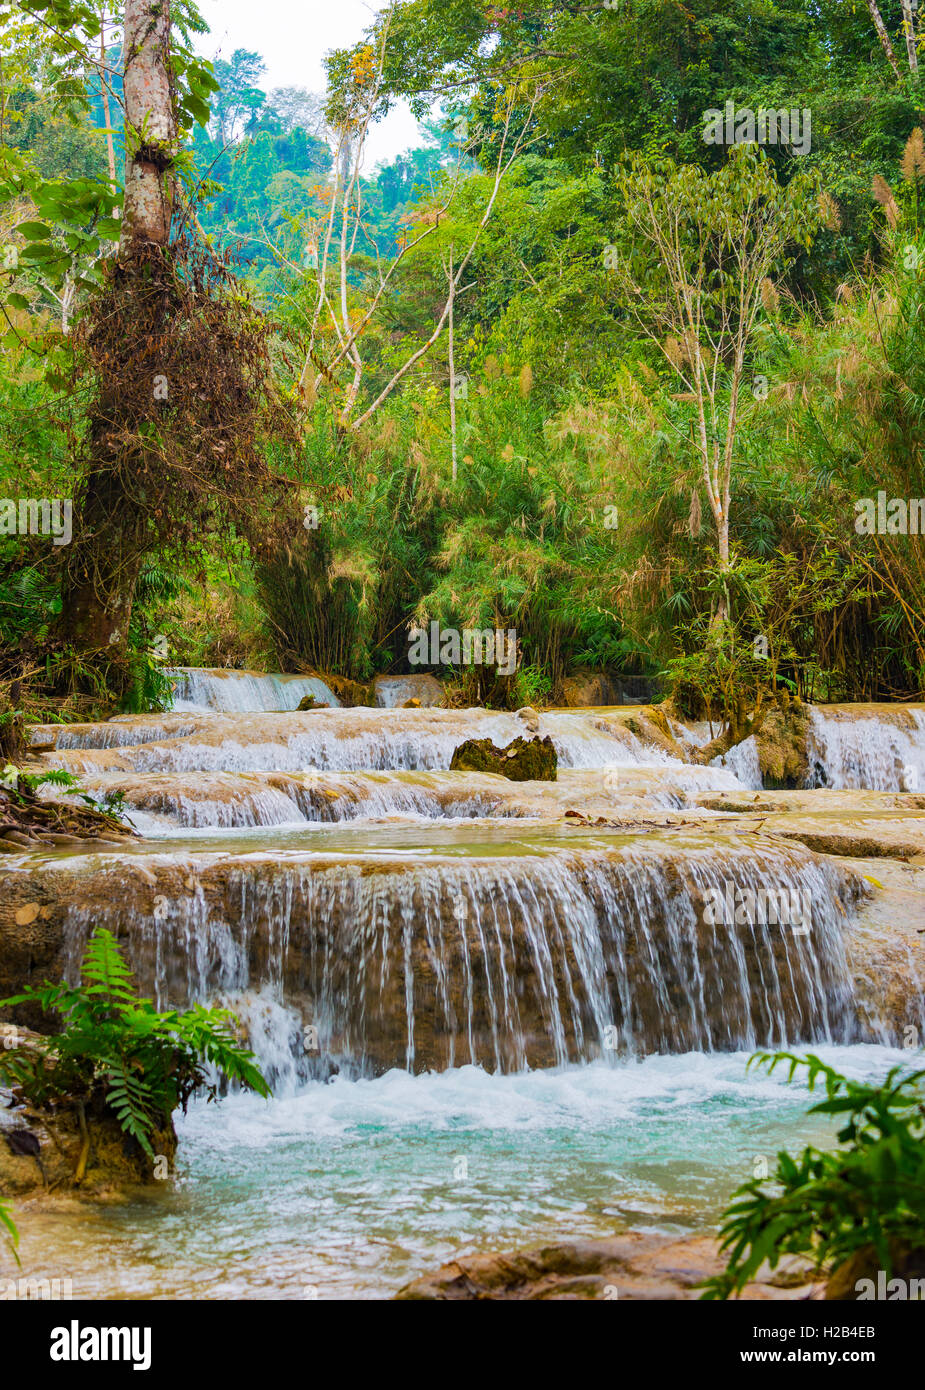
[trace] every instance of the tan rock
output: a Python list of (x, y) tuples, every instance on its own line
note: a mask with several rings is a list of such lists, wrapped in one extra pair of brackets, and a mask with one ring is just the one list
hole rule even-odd
[[(566, 1240), (531, 1250), (463, 1257), (407, 1284), (395, 1297), (404, 1301), (495, 1300), (692, 1300), (701, 1297), (703, 1281), (720, 1273), (727, 1263), (712, 1235), (696, 1235), (680, 1239), (634, 1232), (601, 1239)], [(813, 1283), (810, 1268), (791, 1262), (784, 1268), (762, 1270), (740, 1295), (749, 1300), (786, 1300), (819, 1295), (822, 1285)]]

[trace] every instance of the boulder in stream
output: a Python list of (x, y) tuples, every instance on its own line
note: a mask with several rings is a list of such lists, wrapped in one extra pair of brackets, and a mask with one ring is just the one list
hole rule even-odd
[(450, 770), (489, 773), (495, 773), (514, 781), (557, 781), (557, 753), (551, 737), (530, 739), (516, 738), (504, 748), (498, 748), (491, 739), (469, 740), (457, 747), (452, 756)]

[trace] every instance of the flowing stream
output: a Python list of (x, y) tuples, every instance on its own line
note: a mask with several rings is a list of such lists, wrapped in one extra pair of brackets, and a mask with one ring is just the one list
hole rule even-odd
[[(713, 1221), (756, 1155), (830, 1136), (823, 1123), (805, 1118), (806, 1094), (745, 1070), (752, 1048), (810, 1044), (858, 1075), (882, 1075), (899, 1038), (861, 1022), (844, 934), (869, 887), (851, 865), (749, 825), (746, 833), (709, 802), (761, 786), (750, 750), (707, 768), (673, 755), (641, 710), (583, 710), (521, 715), (422, 708), (345, 709), (313, 678), (177, 669), (173, 712), (34, 731), (46, 764), (71, 769), (94, 796), (117, 798), (143, 837), (134, 846), (49, 853), (37, 864), (46, 888), (66, 901), (66, 972), (75, 979), (87, 933), (98, 924), (117, 932), (142, 983), (162, 1007), (217, 1000), (234, 1008), (276, 1095), (269, 1104), (241, 1094), (193, 1104), (181, 1123), (178, 1171), (162, 1190), (114, 1209), (37, 1214), (24, 1231), (24, 1261), (33, 1273), (50, 1264), (73, 1274), (75, 1296), (381, 1297), (461, 1250), (505, 1249), (550, 1238), (626, 1229), (691, 1230)], [(925, 711), (904, 710), (888, 721), (842, 708), (811, 713), (810, 784), (905, 793), (925, 770)], [(520, 783), (448, 770), (453, 751), (466, 737), (502, 743), (532, 731), (553, 738), (561, 767), (556, 783)], [(35, 854), (3, 865), (10, 874), (37, 872)], [(688, 748), (705, 741), (703, 730), (675, 728)], [(331, 706), (297, 714), (305, 693)]]

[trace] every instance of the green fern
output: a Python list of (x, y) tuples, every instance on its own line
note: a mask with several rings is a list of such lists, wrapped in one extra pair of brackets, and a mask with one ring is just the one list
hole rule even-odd
[(38, 1003), (44, 1012), (59, 1012), (64, 1024), (62, 1032), (46, 1040), (39, 1051), (15, 1049), (0, 1055), (0, 1080), (20, 1086), (32, 1105), (83, 1104), (86, 1109), (115, 1115), (122, 1129), (152, 1157), (152, 1139), (159, 1126), (166, 1125), (176, 1107), (184, 1107), (197, 1087), (214, 1096), (215, 1087), (209, 1085), (206, 1068), (211, 1065), (222, 1076), (267, 1097), (270, 1091), (250, 1052), (239, 1043), (231, 1029), (235, 1018), (229, 1011), (196, 1005), (185, 1012), (158, 1012), (151, 1001), (139, 996), (133, 976), (112, 933), (97, 927), (88, 940), (83, 957), (80, 986), (46, 984), (0, 1002), (2, 1008), (29, 1002)]
[(755, 1054), (750, 1063), (773, 1070), (786, 1064), (789, 1082), (805, 1067), (810, 1092), (822, 1085), (827, 1099), (813, 1106), (809, 1113), (844, 1117), (836, 1149), (824, 1152), (809, 1145), (796, 1159), (782, 1151), (777, 1156), (777, 1168), (768, 1180), (779, 1190), (769, 1193), (757, 1179), (743, 1185), (735, 1193), (721, 1229), (721, 1249), (728, 1252), (728, 1268), (705, 1285), (704, 1299), (724, 1299), (740, 1293), (766, 1259), (773, 1269), (784, 1253), (810, 1257), (818, 1268), (837, 1268), (858, 1250), (872, 1246), (884, 1271), (891, 1273), (893, 1245), (925, 1248), (925, 1139), (924, 1070), (892, 1069), (879, 1087), (846, 1078), (815, 1055), (800, 1056), (783, 1052)]

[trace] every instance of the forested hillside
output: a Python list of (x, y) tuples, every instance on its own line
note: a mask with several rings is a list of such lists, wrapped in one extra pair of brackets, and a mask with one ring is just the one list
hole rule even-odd
[[(73, 499), (73, 541), (59, 544), (8, 519), (0, 544), (0, 690), (8, 723), (25, 706), (66, 717), (94, 705), (156, 708), (168, 698), (160, 664), (266, 666), (354, 678), (408, 670), (409, 629), (423, 625), (517, 631), (518, 670), (511, 676), (458, 668), (455, 699), (512, 706), (557, 698), (575, 671), (644, 676), (689, 707), (726, 712), (784, 689), (812, 699), (914, 699), (925, 691), (925, 553), (917, 526), (923, 479), (922, 195), (925, 175), (918, 48), (899, 1), (618, 0), (600, 5), (544, 0), (504, 7), (477, 0), (406, 0), (384, 10), (353, 49), (327, 55), (328, 90), (265, 89), (262, 55), (244, 49), (210, 63), (208, 33), (190, 0), (172, 7), (170, 129), (151, 166), (171, 205), (163, 246), (127, 271), (122, 16), (76, 0), (5, 11), (0, 124), (4, 250), (0, 489), (9, 499)], [(370, 129), (401, 98), (423, 121), (420, 147), (374, 169), (364, 157)], [(149, 136), (130, 124), (129, 165)]]

